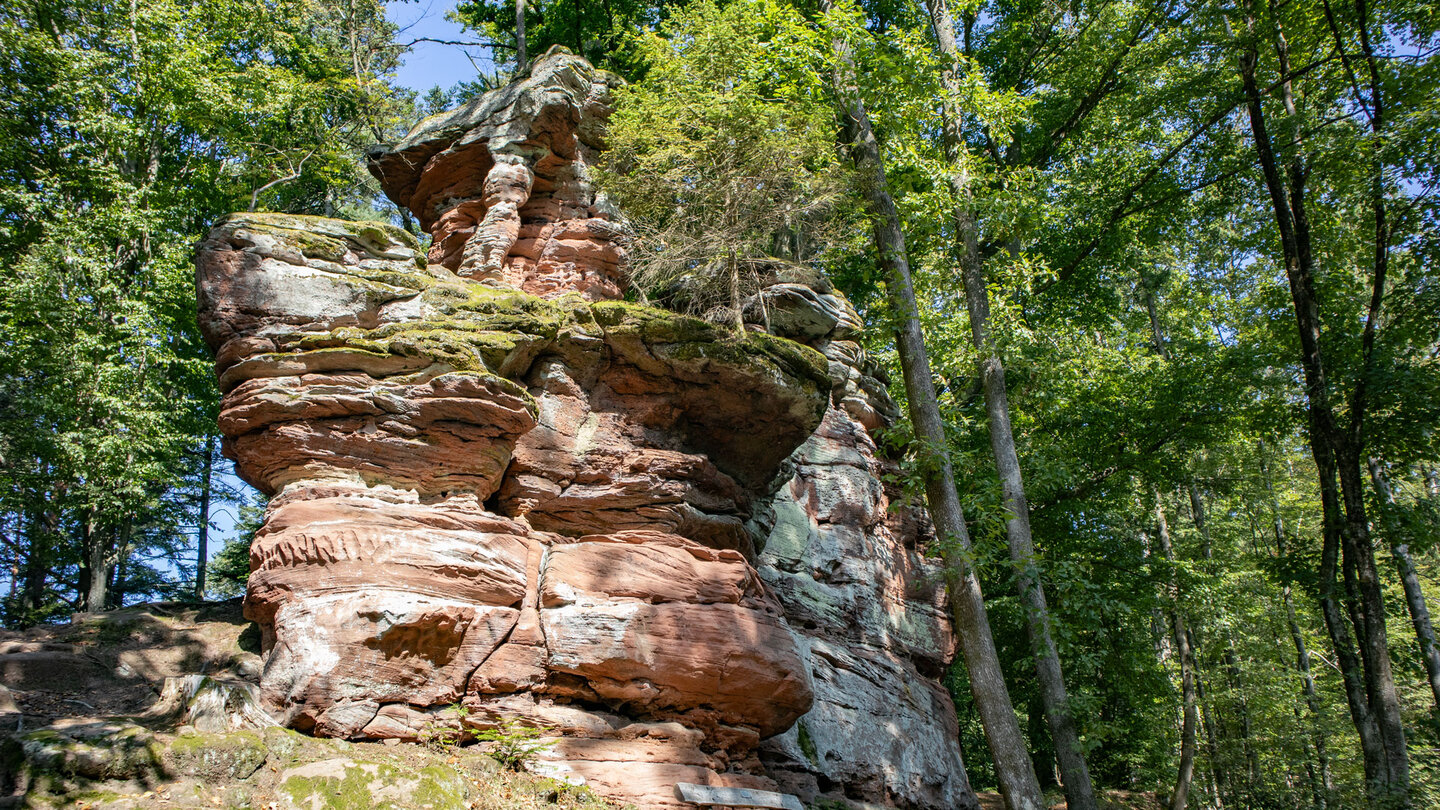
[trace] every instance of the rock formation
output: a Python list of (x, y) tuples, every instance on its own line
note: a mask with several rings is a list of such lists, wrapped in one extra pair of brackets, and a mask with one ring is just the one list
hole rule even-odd
[(217, 356), (225, 447), (243, 478), (272, 498), (252, 551), (246, 614), (263, 628), (262, 694), (287, 725), (327, 737), (422, 739), (446, 727), (480, 729), (515, 720), (542, 727), (554, 743), (540, 754), (547, 767), (642, 807), (677, 806), (675, 782), (775, 789), (910, 807), (952, 807), (967, 793), (949, 698), (936, 681), (953, 646), (935, 574), (919, 550), (925, 524), (879, 482), (884, 466), (868, 433), (895, 418), (882, 381), (854, 338), (860, 322), (848, 303), (822, 281), (780, 268), (762, 306), (772, 333), (729, 328), (621, 300), (626, 230), (586, 180), (617, 80), (560, 50), (535, 61), (529, 76), (421, 125), (402, 142), (369, 155), (386, 194), (412, 211), (433, 239), (427, 256), (410, 234), (388, 225), (270, 214), (235, 215), (217, 225), (199, 249), (200, 323)]

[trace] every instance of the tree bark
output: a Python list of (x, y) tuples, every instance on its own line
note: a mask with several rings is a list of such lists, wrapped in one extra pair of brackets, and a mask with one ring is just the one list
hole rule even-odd
[(125, 588), (130, 547), (133, 530), (133, 520), (128, 517), (123, 520), (122, 528), (118, 533), (114, 557), (115, 561), (112, 566), (112, 581), (107, 598), (107, 609), (118, 609), (123, 608), (126, 594)]
[(1171, 810), (1185, 810), (1193, 777), (1197, 740), (1196, 728), (1198, 721), (1193, 652), (1181, 605), (1178, 583), (1173, 574), (1175, 557), (1162, 497), (1158, 489), (1154, 492), (1158, 539), (1163, 557), (1172, 567), (1169, 594), (1172, 605), (1172, 636), (1181, 673), (1182, 695), (1182, 723), (1179, 765), (1175, 784), (1170, 795), (1168, 805)]
[[(1249, 708), (1245, 697), (1233, 638), (1227, 634), (1224, 640), (1224, 659), (1228, 684), (1234, 697), (1235, 712), (1240, 721), (1241, 740), (1248, 767), (1247, 791), (1249, 800), (1253, 801), (1261, 778), (1258, 755), (1252, 742), (1252, 731)], [(1201, 539), (1201, 555), (1207, 566), (1207, 573), (1212, 574), (1213, 546), (1208, 526), (1204, 497), (1192, 476), (1187, 488), (1193, 523)], [(1191, 650), (1198, 649), (1198, 645), (1192, 637)]]
[(197, 564), (194, 596), (197, 601), (205, 600), (206, 576), (206, 567), (208, 560), (208, 539), (210, 524), (209, 518), (210, 512), (214, 451), (214, 435), (206, 437), (205, 456), (202, 472), (202, 486), (198, 533), (197, 534)]
[(52, 509), (44, 509), (37, 515), (32, 515), (29, 521), (29, 546), (24, 568), (24, 584), (21, 592), (23, 609), (22, 621), (28, 625), (44, 604), (47, 580), (51, 574), (52, 554), (59, 529), (59, 514)]
[(728, 288), (731, 313), (731, 325), (737, 335), (743, 333), (745, 328), (743, 306), (741, 298), (741, 284), (739, 262), (735, 249), (731, 248), (727, 256), (728, 274)]
[(978, 228), (971, 206), (972, 196), (959, 112), (948, 99), (961, 97), (963, 89), (956, 71), (960, 54), (946, 0), (926, 0), (937, 42), (945, 61), (941, 75), (947, 98), (942, 104), (946, 148), (952, 167), (950, 181), (956, 202), (952, 214), (956, 228), (958, 256), (974, 345), (977, 351), (991, 447), (1008, 516), (1005, 524), (1008, 546), (1026, 613), (1026, 629), (1048, 726), (1052, 737), (1069, 810), (1098, 810), (1094, 790), (1069, 702), (1033, 540), (1029, 509), (1010, 416), (1007, 385), (1002, 360), (991, 334), (988, 286), (978, 245)]
[[(888, 290), (895, 323), (894, 331), (918, 452), (922, 453), (927, 502), (945, 560), (954, 620), (977, 709), (987, 737), (1001, 790), (1010, 810), (1043, 810), (1045, 804), (1005, 683), (988, 620), (979, 578), (968, 562), (971, 545), (959, 499), (927, 353), (920, 325), (904, 237), (896, 207), (887, 187), (883, 159), (855, 79), (855, 69), (849, 45), (837, 34), (832, 41), (835, 59), (834, 87), (851, 156), (859, 173), (859, 184), (874, 220), (874, 235), (880, 263), (888, 278)], [(967, 805), (979, 807), (972, 794), (967, 790)], [(831, 2), (824, 0), (825, 11), (831, 11)]]
[(1210, 781), (1210, 789), (1214, 800), (1213, 807), (1217, 810), (1221, 810), (1228, 799), (1228, 790), (1224, 785), (1224, 774), (1219, 764), (1219, 748), (1214, 719), (1214, 705), (1209, 700), (1204, 680), (1197, 664), (1195, 681), (1197, 701), (1200, 709), (1201, 728), (1205, 734)]
[[(1286, 611), (1287, 625), (1296, 653), (1296, 669), (1301, 678), (1312, 734), (1312, 744), (1319, 770), (1318, 781), (1312, 788), (1312, 802), (1317, 810), (1326, 810), (1333, 790), (1333, 782), (1330, 770), (1327, 739), (1321, 722), (1321, 706), (1312, 672), (1310, 653), (1298, 620), (1293, 602), (1291, 585), (1287, 581), (1281, 588), (1282, 603)], [(1272, 526), (1278, 556), (1283, 563), (1287, 555), (1286, 535), (1278, 501), (1270, 474), (1264, 442), (1257, 443), (1262, 481), (1269, 499), (1272, 516)]]
[(527, 47), (525, 23), (525, 11), (526, 5), (525, 0), (515, 0), (516, 45), (517, 53), (517, 72), (524, 71), (527, 65)]
[(1410, 554), (1408, 538), (1399, 522), (1394, 516), (1395, 498), (1378, 460), (1372, 456), (1367, 463), (1372, 482), (1382, 504), (1382, 514), (1388, 518), (1391, 552), (1404, 589), (1407, 605), (1420, 648), (1435, 706), (1431, 717), (1440, 718), (1440, 648), (1437, 644), (1427, 604), (1416, 568)]
[(85, 558), (84, 562), (85, 596), (84, 604), (86, 612), (95, 613), (105, 611), (108, 593), (109, 569), (109, 539), (92, 515), (87, 521), (84, 540)]
[[(1259, 34), (1253, 0), (1246, 2), (1246, 41), (1240, 57), (1240, 71), (1253, 139), (1277, 227), (1300, 339), (1301, 361), (1308, 406), (1310, 444), (1317, 466), (1324, 518), (1320, 590), (1322, 611), (1341, 667), (1352, 718), (1360, 738), (1371, 803), (1378, 807), (1409, 807), (1409, 761), (1400, 708), (1390, 664), (1381, 593), (1365, 511), (1363, 478), (1360, 467), (1365, 402), (1363, 373), (1356, 382), (1346, 429), (1340, 427), (1330, 397), (1330, 385), (1321, 348), (1321, 324), (1305, 195), (1310, 168), (1303, 159), (1286, 43), (1277, 26), (1275, 41), (1282, 79), (1279, 85), (1289, 120), (1297, 121), (1291, 158), (1284, 177), (1267, 128), (1257, 76)], [(1377, 223), (1377, 261), (1374, 294), (1367, 319), (1364, 358), (1368, 365), (1383, 281), (1383, 216)], [(1334, 589), (1342, 553), (1346, 584), (1346, 607), (1360, 644), (1356, 646), (1341, 614)]]

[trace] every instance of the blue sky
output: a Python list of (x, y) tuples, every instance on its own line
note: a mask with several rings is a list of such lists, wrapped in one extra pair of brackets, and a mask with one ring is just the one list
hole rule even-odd
[[(475, 64), (489, 68), (489, 51), (484, 48), (467, 48), (430, 42), (419, 42), (402, 58), (403, 62), (395, 77), (397, 84), (423, 93), (434, 86), (449, 87), (460, 81), (473, 79), (477, 73)], [(403, 43), (423, 38), (453, 41), (476, 41), (474, 32), (465, 32), (458, 24), (446, 19), (446, 14), (456, 6), (455, 0), (419, 0), (415, 2), (396, 2), (386, 2), (387, 17), (402, 29), (396, 34), (396, 40)]]

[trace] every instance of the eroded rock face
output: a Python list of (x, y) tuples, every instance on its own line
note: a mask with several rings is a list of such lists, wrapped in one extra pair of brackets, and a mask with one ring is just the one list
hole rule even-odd
[(674, 782), (765, 788), (918, 807), (956, 807), (967, 791), (948, 697), (935, 680), (953, 651), (937, 577), (919, 550), (925, 525), (878, 482), (884, 466), (868, 433), (895, 418), (881, 373), (855, 340), (861, 323), (846, 300), (821, 280), (780, 275), (757, 305), (768, 327), (736, 335), (724, 326), (616, 300), (624, 261), (623, 230), (585, 181), (615, 80), (561, 51), (539, 59), (528, 78), (422, 125), (400, 145), (371, 153), (371, 166), (394, 200), (411, 208), (434, 238), (427, 258), (411, 236), (392, 226), (270, 214), (235, 215), (217, 225), (198, 252), (200, 316), (224, 393), (219, 427), (242, 477), (273, 498), (253, 546), (246, 614), (262, 626), (265, 657), (260, 690), (278, 720), (316, 735), (357, 739), (423, 739), (446, 727), (488, 728), (507, 718), (545, 727), (556, 743), (540, 755), (552, 773), (581, 777), (605, 794), (646, 807), (676, 805)]
[(899, 411), (887, 393), (884, 373), (858, 343), (861, 321), (847, 300), (811, 270), (776, 263), (770, 280), (746, 309), (746, 320), (818, 349), (826, 358), (832, 383), (831, 404), (820, 426), (790, 459), (795, 475), (755, 509), (750, 529), (759, 539), (758, 574), (778, 595), (812, 678), (814, 705), (791, 729), (764, 742), (761, 751), (768, 775), (810, 804), (819, 798), (860, 800), (883, 805), (956, 808), (976, 806), (960, 755), (954, 705), (938, 679), (955, 653), (940, 566), (922, 552), (933, 536), (926, 513), (886, 481), (897, 477), (894, 463), (883, 459), (870, 433), (893, 425)]
[[(769, 497), (788, 452), (806, 439), (825, 411), (830, 384), (823, 355), (764, 333), (738, 336), (701, 321), (618, 302), (590, 303), (574, 293), (549, 300), (476, 282), (423, 262), (404, 233), (383, 227), (274, 215), (244, 215), (217, 225), (200, 252), (201, 318), (219, 362), (224, 443), (244, 478), (274, 497), (254, 545), (246, 611), (265, 631), (264, 695), (287, 723), (324, 736), (421, 738), (445, 706), (464, 704), (477, 725), (515, 714), (597, 741), (644, 737), (662, 762), (691, 769), (689, 781), (718, 779), (811, 707), (810, 678), (776, 597), (755, 570), (744, 524), (756, 499)], [(578, 773), (591, 752), (612, 771), (618, 748), (568, 742)], [(686, 733), (656, 736), (627, 729), (636, 722), (678, 724)]]
[(528, 76), (453, 111), (428, 118), (398, 144), (371, 152), (371, 167), (388, 196), (414, 213), (432, 238), (429, 260), (468, 278), (501, 282), (541, 296), (578, 292), (589, 300), (619, 299), (628, 240), (622, 227), (590, 185), (587, 171), (602, 146), (603, 123), (613, 110), (611, 91), (623, 81), (557, 48), (534, 62)]

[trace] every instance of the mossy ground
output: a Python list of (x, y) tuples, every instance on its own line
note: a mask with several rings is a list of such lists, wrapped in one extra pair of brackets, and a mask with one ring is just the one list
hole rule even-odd
[(478, 747), (437, 749), (415, 744), (390, 745), (315, 739), (288, 730), (276, 729), (205, 734), (186, 729), (181, 734), (158, 732), (150, 745), (154, 757), (142, 768), (132, 768), (119, 779), (88, 779), (66, 771), (21, 762), (18, 784), (26, 807), (86, 810), (144, 808), (311, 808), (330, 810), (371, 810), (411, 808), (513, 810), (613, 810), (617, 807), (587, 789), (533, 774), (505, 771)]
[[(344, 807), (350, 810), (384, 807), (487, 808), (494, 810), (615, 810), (616, 806), (588, 791), (533, 774), (504, 771), (481, 745), (432, 747), (416, 744), (355, 743), (318, 739), (282, 728), (209, 733), (174, 727), (174, 721), (140, 714), (155, 699), (150, 680), (116, 677), (99, 691), (74, 692), (69, 684), (55, 683), (56, 691), (36, 690), (17, 696), (26, 715), (21, 733), (0, 733), (0, 805), (83, 810), (157, 808), (246, 808)], [(225, 667), (254, 656), (239, 600), (202, 604), (155, 604), (81, 619), (70, 625), (37, 627), (22, 633), (0, 632), (0, 641), (73, 648), (77, 656), (104, 662), (109, 669), (126, 660), (137, 666), (146, 661), (179, 674), (187, 661), (225, 677), (239, 677)], [(339, 760), (373, 764), (376, 771), (406, 777), (409, 791), (380, 802), (365, 801), (352, 789), (351, 802), (339, 804), (306, 800), (306, 778), (295, 779), (297, 769), (319, 762)], [(97, 705), (108, 718), (90, 717)], [(310, 788), (326, 788), (311, 778)]]

